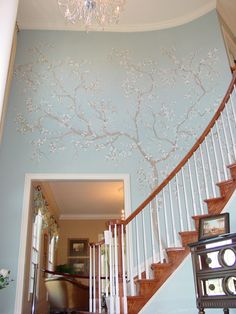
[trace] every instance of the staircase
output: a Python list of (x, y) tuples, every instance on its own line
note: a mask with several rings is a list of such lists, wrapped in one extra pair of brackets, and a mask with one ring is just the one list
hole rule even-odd
[(223, 209), (236, 188), (236, 117), (235, 113), (236, 95), (235, 85), (236, 81), (236, 72), (227, 92), (216, 113), (204, 132), (190, 151), (174, 170), (170, 174), (134, 212), (125, 221), (111, 221), (104, 242), (90, 244), (90, 312), (102, 313), (101, 302), (101, 296), (102, 290), (109, 299), (109, 313), (124, 313), (137, 314), (148, 301), (182, 262), (189, 253), (188, 244), (197, 240), (198, 234), (199, 218), (219, 214)]
[(228, 167), (231, 173), (231, 179), (229, 180), (218, 183), (217, 184), (220, 190), (220, 197), (204, 200), (207, 204), (209, 214), (193, 216), (194, 221), (196, 230), (193, 231), (179, 232), (181, 238), (182, 246), (177, 248), (167, 248), (166, 250), (168, 258), (168, 262), (164, 263), (155, 263), (150, 266), (153, 272), (153, 279), (144, 279), (136, 280), (136, 284), (138, 288), (138, 296), (128, 296), (128, 314), (134, 314), (138, 313), (141, 309), (148, 301), (153, 295), (162, 285), (167, 279), (176, 269), (182, 262), (189, 252), (187, 245), (188, 243), (192, 243), (197, 241), (198, 237), (199, 218), (212, 215), (219, 214), (227, 203), (236, 188), (236, 162)]

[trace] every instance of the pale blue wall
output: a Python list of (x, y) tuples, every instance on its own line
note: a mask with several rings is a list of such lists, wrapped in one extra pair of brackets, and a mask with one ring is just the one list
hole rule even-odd
[[(120, 34), (43, 31), (23, 31), (19, 32), (15, 69), (15, 77), (13, 81), (3, 139), (0, 149), (0, 202), (1, 206), (0, 251), (0, 267), (11, 268), (12, 277), (16, 279), (24, 182), (25, 173), (69, 172), (90, 173), (129, 173), (131, 177), (131, 188), (133, 209), (147, 196), (151, 188), (153, 179), (160, 179), (183, 157), (214, 113), (215, 107), (224, 94), (230, 80), (230, 73), (215, 11), (193, 22), (173, 29), (154, 32)], [(13, 314), (16, 281), (0, 293), (0, 314)], [(72, 71), (76, 68), (80, 68), (85, 79), (76, 93), (75, 102), (70, 101), (80, 77)], [(84, 117), (88, 121), (93, 134), (89, 141), (85, 138), (86, 132)], [(69, 130), (70, 134), (57, 141), (60, 132)], [(92, 94), (91, 89), (95, 81), (99, 82), (97, 90)], [(155, 116), (157, 135), (151, 132)], [(177, 130), (176, 126), (188, 116), (182, 127)], [(113, 152), (108, 143), (111, 139), (115, 141)], [(99, 142), (94, 140), (95, 133), (103, 137)], [(158, 168), (151, 167), (150, 160), (157, 162)], [(101, 107), (105, 111), (106, 119), (101, 116)], [(139, 140), (135, 130), (138, 124)], [(132, 138), (136, 138), (136, 147), (132, 141)], [(164, 161), (166, 154), (171, 151), (168, 158)], [(58, 151), (54, 151), (55, 145), (59, 146)], [(136, 149), (139, 144), (143, 151)], [(75, 143), (79, 149), (76, 154)], [(90, 107), (88, 103), (96, 105)]]
[[(186, 259), (172, 276), (168, 280), (161, 288), (152, 298), (149, 302), (142, 310), (140, 314), (197, 314), (198, 312), (196, 307), (195, 292), (194, 287), (192, 265), (191, 256), (189, 255)], [(224, 212), (230, 212), (230, 231), (235, 234), (236, 230), (236, 214), (235, 210), (236, 202), (236, 191), (226, 206)], [(223, 313), (223, 310), (211, 309), (205, 309), (207, 314)], [(236, 309), (230, 309), (230, 313), (236, 313)]]

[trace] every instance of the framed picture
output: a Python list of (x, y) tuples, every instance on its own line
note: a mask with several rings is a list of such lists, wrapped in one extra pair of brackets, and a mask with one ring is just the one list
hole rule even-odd
[(84, 256), (88, 256), (88, 239), (68, 239), (68, 257)]
[(89, 258), (68, 258), (68, 265), (72, 268), (75, 273), (76, 274), (86, 276), (90, 275), (89, 274)]
[(229, 233), (229, 213), (223, 213), (225, 214), (221, 214), (202, 218), (200, 218), (199, 225), (199, 240), (202, 240), (215, 237), (222, 234)]

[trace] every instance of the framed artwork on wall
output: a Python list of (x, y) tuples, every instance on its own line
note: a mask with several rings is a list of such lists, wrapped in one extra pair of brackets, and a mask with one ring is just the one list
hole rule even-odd
[(85, 258), (68, 258), (68, 265), (73, 269), (74, 273), (83, 276), (88, 276), (89, 274), (89, 258), (87, 257), (83, 257)]
[(204, 240), (210, 238), (211, 238), (224, 234), (229, 233), (229, 213), (222, 213), (224, 214), (215, 215), (207, 217), (201, 218), (199, 222), (199, 240)]
[(84, 256), (84, 257), (88, 256), (88, 246), (89, 240), (87, 239), (68, 239), (68, 257), (79, 257)]

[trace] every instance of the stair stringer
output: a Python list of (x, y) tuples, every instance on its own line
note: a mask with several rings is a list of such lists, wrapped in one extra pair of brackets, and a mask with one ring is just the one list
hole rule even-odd
[[(193, 273), (192, 270), (192, 263), (190, 254), (189, 253), (183, 261), (169, 277), (164, 283), (153, 295), (140, 311), (135, 313), (145, 314), (149, 314), (153, 313), (158, 314), (196, 314), (197, 309), (196, 304)], [(225, 206), (223, 212), (229, 212), (230, 216), (230, 232), (236, 232), (236, 190), (235, 190)], [(207, 313), (211, 314), (215, 314), (222, 313), (222, 309), (207, 309)]]

